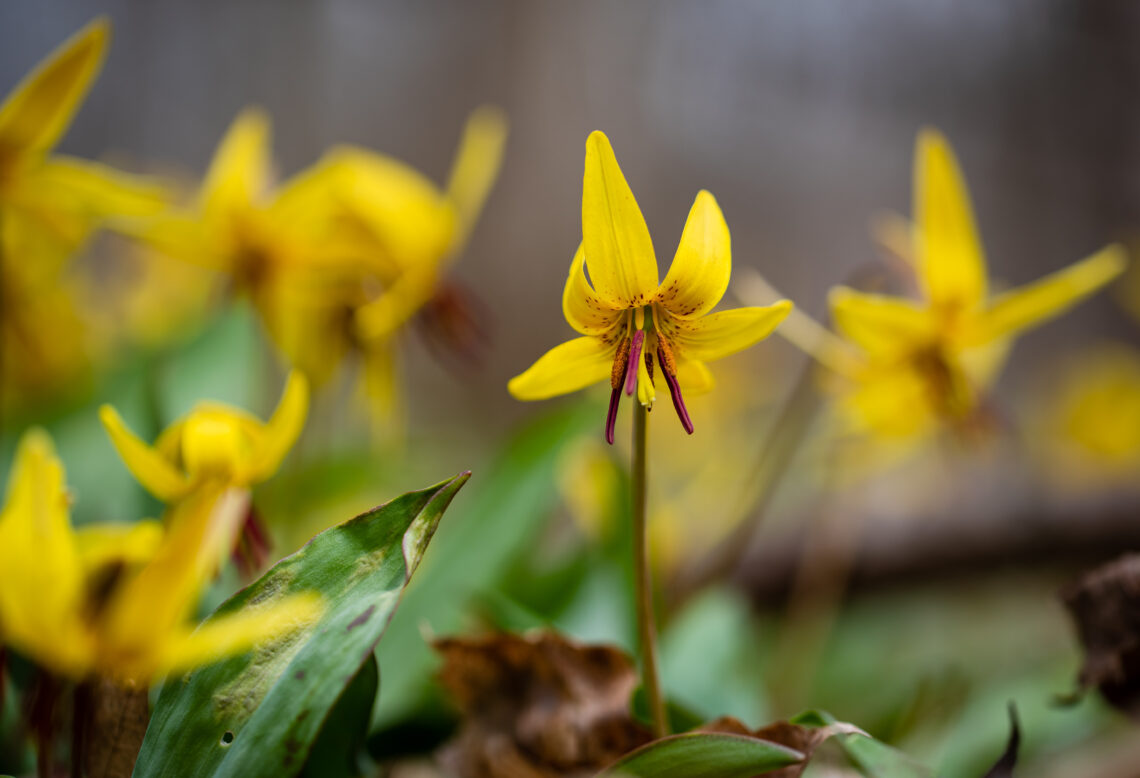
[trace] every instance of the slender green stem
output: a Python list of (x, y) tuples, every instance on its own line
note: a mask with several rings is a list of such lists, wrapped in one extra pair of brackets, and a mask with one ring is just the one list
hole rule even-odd
[(635, 590), (644, 687), (652, 719), (654, 735), (659, 738), (668, 735), (668, 727), (665, 704), (660, 685), (657, 661), (656, 631), (654, 618), (652, 581), (648, 558), (647, 503), (647, 409), (635, 400), (634, 407), (632, 479), (633, 543)]

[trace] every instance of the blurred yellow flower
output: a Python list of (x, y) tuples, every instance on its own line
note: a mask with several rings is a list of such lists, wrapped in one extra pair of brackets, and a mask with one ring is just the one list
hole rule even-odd
[(123, 682), (146, 684), (170, 672), (187, 669), (246, 649), (258, 642), (273, 639), (318, 617), (321, 606), (317, 596), (302, 595), (228, 617), (195, 631), (191, 619), (201, 591), (229, 550), (246, 512), (244, 496), (216, 483), (170, 510), (165, 532), (157, 521), (129, 525), (96, 525), (75, 531), (70, 524), (64, 470), (46, 433), (35, 429), (25, 434), (19, 445), (0, 522), (0, 640), (58, 674), (80, 680), (95, 674)]
[(235, 119), (218, 146), (193, 206), (170, 212), (145, 224), (140, 237), (163, 253), (226, 275), (236, 293), (246, 294), (260, 307), (270, 303), (273, 285), (284, 271), (310, 262), (310, 256), (319, 251), (312, 219), (287, 207), (289, 186), (274, 189), (269, 145), (270, 121), (259, 109), (246, 109)]
[(100, 18), (73, 36), (30, 73), (0, 105), (0, 366), (0, 386), (6, 408), (30, 398), (42, 398), (73, 382), (88, 368), (90, 343), (77, 298), (77, 281), (66, 273), (66, 263), (98, 227), (118, 217), (140, 217), (157, 212), (163, 205), (163, 192), (158, 187), (96, 163), (51, 153), (73, 118), (101, 66), (110, 32), (109, 22)]
[(396, 403), (392, 334), (435, 296), (447, 260), (456, 255), (469, 233), (499, 168), (506, 130), (503, 116), (491, 109), (478, 110), (469, 121), (446, 191), (441, 192), (420, 173), (395, 160), (363, 149), (344, 147), (331, 150), (321, 161), (274, 189), (272, 177), (268, 117), (251, 108), (238, 116), (219, 146), (193, 209), (154, 221), (143, 237), (162, 252), (218, 271), (229, 279), (234, 291), (250, 296), (270, 337), (291, 363), (319, 386), (351, 355), (359, 359), (365, 392), (376, 417), (387, 419)]
[(853, 431), (886, 439), (913, 440), (944, 425), (963, 426), (975, 419), (983, 395), (998, 374), (1013, 337), (1056, 316), (1118, 277), (1127, 264), (1123, 248), (1112, 245), (1088, 258), (1022, 287), (991, 296), (986, 265), (962, 175), (948, 142), (937, 130), (925, 129), (917, 139), (914, 176), (914, 224), (909, 237), (893, 229), (895, 251), (912, 261), (920, 292), (919, 299), (862, 293), (840, 285), (830, 292), (831, 313), (838, 339), (803, 316), (782, 331), (840, 376), (838, 408)]
[(100, 408), (100, 416), (106, 430), (128, 469), (147, 490), (164, 502), (175, 503), (211, 484), (221, 483), (231, 487), (248, 487), (267, 479), (275, 472), (301, 432), (308, 409), (308, 382), (300, 372), (293, 372), (289, 377), (279, 405), (268, 422), (264, 423), (244, 411), (219, 403), (203, 402), (164, 431), (153, 446), (148, 446), (131, 431), (112, 407), (106, 404)]
[(111, 217), (146, 216), (157, 212), (164, 204), (164, 194), (158, 187), (96, 163), (50, 153), (69, 126), (102, 64), (110, 33), (110, 22), (100, 17), (63, 44), (22, 81), (0, 106), (0, 252), (6, 259), (41, 272), (73, 255), (95, 228)]
[(563, 312), (569, 324), (583, 336), (555, 347), (507, 385), (510, 393), (520, 400), (539, 400), (571, 392), (610, 379), (611, 397), (606, 426), (606, 440), (612, 444), (618, 405), (623, 388), (631, 396), (636, 388), (639, 401), (648, 408), (656, 400), (653, 381), (654, 354), (670, 391), (675, 410), (688, 433), (693, 428), (680, 390), (700, 391), (710, 388), (713, 380), (705, 363), (740, 351), (767, 337), (793, 307), (787, 300), (770, 305), (711, 313), (728, 287), (731, 265), (730, 236), (722, 214), (712, 194), (701, 190), (692, 206), (672, 266), (660, 284), (656, 259), (646, 223), (617, 162), (606, 135), (595, 130), (587, 140), (582, 207), (583, 240), (573, 260), (563, 296)]
[(444, 345), (464, 350), (474, 325), (462, 299), (443, 290), (447, 269), (466, 244), (500, 168), (507, 132), (507, 121), (499, 110), (486, 106), (476, 110), (467, 121), (446, 187), (441, 189), (416, 170), (391, 157), (357, 147), (335, 147), (304, 177), (305, 183), (290, 199), (312, 215), (318, 207), (328, 220), (328, 243), (338, 248), (310, 273), (279, 289), (280, 317), (274, 328), (279, 345), (292, 362), (318, 378), (329, 375), (346, 353), (359, 357), (364, 395), (376, 420), (390, 422), (399, 400), (394, 335), (419, 311), (433, 316), (432, 329), (448, 341)]
[[(1115, 245), (1031, 284), (991, 297), (986, 266), (965, 184), (950, 146), (939, 132), (927, 128), (918, 137), (915, 162), (913, 243), (915, 266), (921, 294), (921, 300), (861, 293), (840, 285), (830, 293), (831, 312), (837, 332), (867, 356), (871, 375), (852, 396), (853, 409), (878, 429), (890, 432), (893, 419), (906, 416), (914, 407), (950, 422), (966, 421), (978, 406), (979, 398), (996, 373), (1011, 338), (1054, 317), (1116, 278), (1126, 267), (1124, 250)], [(904, 422), (903, 429), (909, 431), (914, 427)]]
[(1054, 441), (1066, 463), (1065, 471), (1080, 470), (1083, 476), (1090, 476), (1090, 470), (1098, 470), (1103, 475), (1140, 475), (1140, 350), (1121, 344), (1102, 345), (1082, 354), (1069, 364), (1048, 416)]

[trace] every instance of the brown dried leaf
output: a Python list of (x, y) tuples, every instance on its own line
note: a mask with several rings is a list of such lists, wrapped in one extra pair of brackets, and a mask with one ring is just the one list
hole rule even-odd
[(1140, 554), (1128, 554), (1115, 561), (1087, 573), (1078, 581), (1061, 592), (1060, 596), (1074, 619), (1086, 655), (1078, 679), (1081, 689), (1097, 686), (1108, 702), (1136, 718), (1140, 718)]
[(465, 718), (458, 734), (440, 753), (441, 763), (458, 778), (547, 778), (551, 776), (590, 776), (625, 753), (651, 740), (650, 733), (632, 718), (629, 701), (638, 680), (631, 660), (617, 647), (579, 645), (552, 633), (545, 632), (526, 636), (505, 634), (475, 639), (448, 638), (433, 644), (445, 661), (439, 678)]

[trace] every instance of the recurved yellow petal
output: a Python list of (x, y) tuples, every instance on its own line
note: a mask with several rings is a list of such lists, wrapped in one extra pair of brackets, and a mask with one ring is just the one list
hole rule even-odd
[(197, 667), (228, 656), (243, 652), (254, 646), (275, 640), (315, 623), (320, 617), (323, 610), (323, 600), (315, 593), (304, 593), (291, 596), (263, 607), (246, 608), (202, 626), (192, 632), (186, 629), (178, 630), (165, 642), (165, 650), (152, 674), (159, 677)]
[(454, 206), (457, 222), (454, 245), (458, 246), (465, 243), (481, 211), (487, 196), (499, 172), (507, 136), (507, 119), (501, 111), (491, 106), (481, 106), (469, 117), (451, 171), (446, 191), (448, 198)]
[(711, 361), (725, 357), (743, 350), (766, 338), (792, 310), (792, 302), (785, 300), (768, 306), (739, 308), (710, 314), (700, 319), (677, 322), (678, 328), (674, 336), (678, 347), (678, 356), (684, 360)]
[(968, 193), (958, 163), (946, 138), (937, 130), (926, 128), (920, 132), (916, 147), (914, 178), (914, 216), (916, 224), (915, 237), (919, 276), (926, 296), (936, 307), (974, 308), (983, 301), (987, 293), (987, 270), (982, 247), (978, 236)]
[(596, 291), (612, 304), (634, 307), (648, 303), (656, 292), (658, 284), (658, 270), (649, 231), (639, 207), (618, 164), (608, 139), (601, 131), (593, 131), (587, 139), (582, 202), (582, 232), (587, 266)]
[(214, 232), (206, 228), (200, 218), (168, 212), (147, 220), (130, 231), (132, 236), (166, 256), (212, 271), (229, 272), (232, 268), (231, 259)]
[(515, 398), (521, 400), (541, 400), (575, 391), (610, 378), (615, 347), (604, 343), (598, 338), (586, 336), (562, 343), (546, 353), (526, 371), (510, 380), (507, 388)]
[(307, 415), (309, 396), (309, 385), (305, 376), (298, 371), (292, 371), (289, 376), (277, 408), (262, 430), (253, 455), (253, 463), (249, 475), (249, 481), (259, 481), (267, 478), (275, 472), (300, 435)]
[(57, 198), (63, 195), (72, 198), (89, 214), (101, 218), (136, 218), (156, 215), (167, 205), (168, 197), (165, 188), (156, 180), (131, 175), (99, 163), (60, 155), (54, 155), (37, 170), (36, 176), (39, 180), (53, 189)]
[(90, 646), (76, 619), (83, 595), (82, 567), (70, 521), (63, 465), (56, 456), (51, 440), (42, 430), (34, 429), (24, 434), (18, 447), (8, 486), (7, 499), (0, 517), (0, 634), (5, 642), (30, 655), (55, 670), (73, 676), (82, 675), (89, 656)]
[(428, 266), (438, 267), (447, 255), (456, 231), (456, 213), (452, 203), (443, 196), (436, 185), (414, 169), (399, 161), (377, 153), (352, 147), (340, 147), (329, 152), (321, 164), (330, 166), (343, 181), (340, 193), (344, 203), (362, 222), (372, 235), (370, 249), (384, 266), (385, 282), (391, 284), (395, 275), (411, 270), (425, 271)]
[(1109, 283), (1123, 272), (1127, 265), (1126, 253), (1122, 246), (1112, 245), (1083, 260), (1034, 282), (995, 297), (973, 322), (966, 335), (966, 342), (971, 345), (983, 343), (1028, 329), (1058, 315)]
[(931, 340), (934, 334), (934, 322), (928, 309), (915, 302), (899, 297), (862, 293), (842, 286), (831, 289), (829, 301), (835, 328), (841, 335), (873, 356), (892, 357), (906, 352)]
[(702, 190), (697, 196), (688, 216), (675, 257), (658, 293), (658, 299), (673, 315), (681, 317), (700, 317), (712, 310), (723, 296), (728, 286), (731, 269), (731, 247), (729, 230), (716, 200), (709, 192)]
[(110, 438), (127, 468), (144, 487), (162, 501), (173, 502), (185, 496), (192, 485), (189, 479), (177, 470), (171, 462), (136, 436), (127, 426), (111, 405), (103, 405), (100, 409), (100, 418)]
[(270, 174), (270, 124), (268, 116), (258, 108), (248, 108), (241, 112), (228, 129), (215, 154), (202, 186), (200, 204), (204, 216), (209, 220), (227, 220), (236, 212), (248, 209), (257, 203), (268, 187)]
[(42, 154), (54, 147), (69, 125), (101, 67), (110, 33), (110, 22), (103, 16), (87, 25), (58, 48), (20, 83), (0, 107), (0, 148), (12, 150), (19, 154)]
[(563, 294), (563, 312), (569, 324), (578, 332), (584, 335), (599, 335), (611, 329), (623, 315), (622, 309), (608, 302), (595, 292), (587, 280), (584, 267), (585, 257), (583, 247), (580, 245), (574, 256)]

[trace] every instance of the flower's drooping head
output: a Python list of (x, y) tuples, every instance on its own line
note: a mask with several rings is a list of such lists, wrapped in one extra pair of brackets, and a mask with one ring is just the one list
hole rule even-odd
[(582, 242), (574, 257), (563, 295), (563, 309), (567, 322), (582, 336), (555, 347), (508, 384), (509, 391), (520, 400), (537, 400), (568, 393), (608, 379), (612, 390), (606, 424), (606, 439), (612, 443), (621, 394), (634, 395), (647, 408), (655, 402), (655, 373), (659, 370), (668, 388), (672, 402), (686, 432), (694, 431), (681, 391), (706, 391), (713, 383), (705, 363), (740, 351), (767, 337), (791, 309), (791, 302), (711, 313), (728, 287), (731, 265), (730, 235), (722, 214), (712, 194), (701, 190), (691, 208), (671, 269), (660, 284), (654, 249), (645, 220), (617, 162), (607, 137), (596, 130), (587, 139), (582, 206)]
[(131, 432), (112, 407), (104, 405), (99, 413), (110, 437), (127, 466), (139, 481), (158, 498), (167, 502), (177, 502), (206, 482), (219, 482), (238, 487), (247, 487), (266, 479), (274, 473), (298, 437), (305, 420), (308, 403), (308, 382), (301, 373), (294, 372), (289, 377), (281, 400), (271, 419), (265, 423), (240, 410), (217, 403), (201, 403), (188, 414), (165, 430), (152, 448)]

